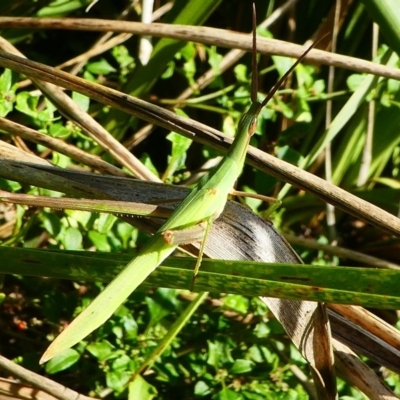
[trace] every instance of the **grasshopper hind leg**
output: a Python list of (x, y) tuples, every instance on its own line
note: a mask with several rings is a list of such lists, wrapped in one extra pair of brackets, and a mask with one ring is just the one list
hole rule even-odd
[(185, 229), (177, 230), (166, 230), (163, 232), (161, 234), (165, 242), (170, 245), (182, 245), (189, 244), (193, 242), (201, 242), (199, 253), (193, 273), (191, 288), (192, 292), (193, 291), (195, 280), (199, 270), (203, 256), (205, 247), (205, 243), (210, 230), (212, 224), (212, 220), (210, 219)]

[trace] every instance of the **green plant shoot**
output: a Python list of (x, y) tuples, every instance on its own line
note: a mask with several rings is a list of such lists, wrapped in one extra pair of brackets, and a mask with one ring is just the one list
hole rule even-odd
[(224, 210), (228, 195), (232, 192), (235, 182), (241, 173), (243, 168), (250, 139), (254, 133), (257, 125), (257, 118), (261, 110), (269, 101), (287, 77), (312, 48), (311, 45), (277, 83), (261, 103), (257, 101), (256, 37), (255, 28), (255, 19), (253, 15), (253, 71), (251, 97), (252, 103), (247, 112), (241, 117), (235, 138), (229, 150), (218, 166), (213, 169), (209, 174), (205, 175), (171, 215), (165, 223), (142, 249), (138, 256), (133, 259), (93, 301), (51, 344), (41, 358), (40, 363), (44, 363), (58, 354), (76, 344), (104, 323), (133, 291), (181, 244), (200, 239), (202, 243), (194, 274), (194, 277), (200, 265), (205, 239), (212, 224)]

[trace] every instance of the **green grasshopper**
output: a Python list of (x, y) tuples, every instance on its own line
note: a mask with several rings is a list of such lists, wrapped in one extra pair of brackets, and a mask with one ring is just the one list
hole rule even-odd
[(241, 117), (235, 138), (228, 152), (217, 166), (211, 172), (204, 176), (139, 253), (113, 280), (93, 301), (50, 345), (40, 360), (43, 363), (76, 344), (104, 323), (133, 291), (176, 249), (178, 245), (194, 241), (202, 240), (200, 251), (194, 273), (195, 278), (200, 265), (207, 235), (212, 224), (220, 215), (225, 207), (228, 195), (234, 192), (233, 187), (243, 168), (249, 143), (257, 125), (257, 118), (260, 112), (273, 96), (288, 76), (314, 46), (310, 46), (303, 54), (274, 86), (262, 102), (257, 101), (256, 35), (255, 28), (255, 16), (253, 15), (252, 87), (251, 94), (251, 105), (247, 112)]

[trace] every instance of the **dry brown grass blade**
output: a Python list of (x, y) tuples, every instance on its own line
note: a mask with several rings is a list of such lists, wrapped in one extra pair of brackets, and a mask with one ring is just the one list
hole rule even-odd
[(45, 392), (32, 387), (26, 384), (22, 384), (19, 379), (8, 379), (0, 378), (0, 400), (58, 400), (58, 398), (51, 395)]
[(329, 308), (336, 311), (346, 318), (351, 320), (359, 326), (367, 330), (381, 340), (396, 348), (400, 341), (400, 334), (399, 330), (390, 325), (374, 314), (361, 307), (355, 306), (350, 306), (343, 308), (341, 305), (333, 304)]
[(42, 164), (45, 165), (50, 165), (50, 163), (37, 156), (33, 154), (22, 151), (16, 147), (6, 142), (0, 140), (0, 157), (13, 160), (18, 160), (22, 162)]
[(318, 399), (335, 399), (336, 395), (336, 383), (334, 369), (334, 364), (332, 343), (330, 324), (326, 312), (326, 305), (313, 302), (303, 301), (284, 301), (277, 299), (264, 297), (260, 299), (265, 302), (276, 317), (281, 323), (292, 341), (299, 350), (305, 359), (309, 362), (313, 377), (316, 384)]
[[(250, 52), (252, 47), (250, 36), (246, 34), (208, 27), (163, 24), (159, 23), (147, 24), (136, 22), (119, 21), (99, 19), (39, 18), (0, 17), (0, 28), (59, 29), (90, 31), (109, 31), (170, 38), (186, 41), (191, 41), (215, 46), (245, 50)], [(393, 68), (387, 67), (367, 61), (343, 55), (335, 54), (320, 50), (313, 50), (307, 55), (306, 60), (323, 65), (330, 65), (363, 73), (369, 73), (389, 78), (400, 79), (400, 70)], [(271, 54), (299, 58), (304, 51), (302, 46), (274, 39), (260, 38), (257, 43), (257, 52), (263, 54)]]
[(308, 239), (300, 238), (290, 234), (285, 234), (285, 238), (293, 245), (300, 246), (312, 249), (321, 250), (329, 254), (335, 255), (343, 259), (353, 260), (360, 264), (364, 266), (370, 266), (374, 268), (379, 268), (400, 269), (400, 265), (375, 257), (352, 250), (338, 246), (329, 245), (318, 243), (317, 241)]
[(86, 152), (61, 140), (42, 133), (8, 120), (4, 118), (0, 117), (0, 128), (12, 135), (18, 136), (35, 143), (40, 144), (48, 148), (70, 157), (76, 161), (82, 162), (83, 164), (96, 170), (110, 175), (121, 176), (128, 176), (122, 170), (106, 162), (101, 159)]
[(0, 356), (0, 369), (15, 377), (17, 377), (23, 381), (29, 383), (35, 388), (39, 389), (55, 397), (60, 400), (93, 400), (93, 398), (86, 396), (80, 394), (56, 382), (45, 377), (41, 376), (26, 369), (9, 360), (2, 356)]
[(378, 364), (383, 365), (397, 373), (400, 373), (399, 364), (400, 354), (399, 345), (400, 339), (399, 331), (378, 317), (363, 308), (352, 306), (341, 307), (340, 305), (329, 304), (329, 317), (333, 326), (335, 326), (334, 333), (334, 338), (350, 347), (356, 352), (364, 355), (373, 360)]
[(389, 390), (371, 369), (364, 363), (362, 363), (355, 353), (350, 350), (341, 343), (334, 339), (334, 345), (337, 350), (335, 353), (335, 362), (338, 371), (338, 375), (356, 387), (365, 394), (370, 400), (390, 400), (399, 399), (393, 392)]

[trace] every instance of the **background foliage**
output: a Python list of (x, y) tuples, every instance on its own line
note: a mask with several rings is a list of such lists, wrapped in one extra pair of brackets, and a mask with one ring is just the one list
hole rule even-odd
[[(107, 323), (78, 346), (42, 367), (38, 367), (38, 359), (50, 340), (98, 293), (103, 285), (7, 276), (4, 285), (1, 353), (28, 368), (50, 375), (70, 388), (95, 397), (129, 398), (296, 399), (308, 398), (304, 376), (308, 371), (304, 361), (286, 337), (282, 329), (259, 299), (226, 294), (212, 294), (162, 356), (142, 378), (132, 381), (133, 374), (183, 310), (191, 295), (183, 291), (161, 289), (134, 293)], [(241, 114), (249, 106), (250, 58), (248, 54), (232, 68), (221, 74), (218, 67), (227, 50), (193, 43), (177, 43), (169, 39), (154, 40), (155, 56), (150, 65), (142, 66), (138, 58), (138, 37), (134, 37), (86, 61), (78, 73), (81, 77), (123, 90), (165, 106), (233, 135)], [(382, 79), (376, 82), (353, 117), (332, 143), (332, 182), (393, 213), (398, 213), (399, 167), (399, 82)], [(262, 114), (253, 145), (291, 163), (303, 165), (324, 131), (327, 100), (331, 98), (334, 117), (365, 77), (345, 70), (337, 70), (332, 91), (327, 90), (327, 68), (306, 64), (297, 69), (292, 79)], [(2, 222), (14, 220), (13, 232), (5, 228), (0, 231), (3, 245), (74, 250), (87, 249), (106, 252), (128, 252), (133, 247), (140, 248), (147, 237), (114, 216), (71, 211), (41, 210), (2, 206)], [(165, 182), (193, 184), (189, 178), (217, 156), (217, 152), (157, 127), (148, 135), (138, 138), (134, 134), (145, 124), (74, 93), (74, 99), (132, 151)], [(281, 231), (327, 243), (335, 240), (354, 250), (397, 261), (398, 241), (348, 215), (337, 211), (335, 230), (329, 230), (325, 223), (326, 207), (323, 202), (297, 189), (289, 189), (282, 206), (271, 218)], [(0, 77), (0, 115), (66, 141), (91, 154), (98, 154), (108, 161), (113, 162), (92, 139), (64, 118), (30, 86), (22, 85), (23, 77), (5, 70)], [(101, 34), (81, 31), (4, 29), (1, 34), (29, 58), (53, 66), (59, 65), (92, 47)], [(211, 26), (248, 33), (251, 28), (250, 3), (237, 0), (195, 2), (177, 1), (172, 11), (161, 18), (163, 22)], [(259, 34), (299, 43), (331, 30), (334, 2), (300, 1), (293, 9), (268, 30), (260, 29)], [(129, 2), (101, 0), (85, 13), (90, 1), (63, 0), (31, 2), (20, 0), (0, 4), (0, 14), (13, 16), (118, 18)], [(371, 60), (372, 19), (370, 2), (343, 1), (337, 40), (337, 52)], [(238, 183), (239, 188), (272, 196), (278, 195), (283, 183), (247, 166)], [(260, 57), (261, 80), (259, 91), (265, 93), (292, 62), (284, 57)], [(174, 100), (203, 73), (211, 68), (216, 76), (209, 86), (183, 103)], [(27, 149), (62, 167), (78, 166), (69, 158), (38, 145), (24, 143)], [(339, 259), (319, 251), (298, 248), (305, 263), (340, 265)], [(371, 123), (375, 126), (370, 160), (365, 173), (361, 174), (366, 131)], [(383, 35), (376, 53), (381, 57), (388, 44), (397, 49), (391, 28), (381, 21)], [(260, 22), (281, 3), (255, 1)], [(323, 160), (322, 155), (304, 167), (318, 175), (325, 176)], [(361, 394), (340, 382), (341, 398), (362, 398)], [(257, 201), (248, 201), (255, 212), (266, 215), (267, 206)], [(18, 183), (0, 180), (0, 188), (16, 191), (22, 187)], [(399, 379), (388, 373), (386, 382), (400, 394)], [(141, 4), (134, 3), (129, 19), (137, 20)], [(375, 100), (375, 121), (368, 120), (368, 107)], [(55, 195), (44, 189), (29, 188), (30, 194)], [(398, 57), (394, 53), (387, 63), (398, 66)], [(9, 142), (16, 140), (3, 133), (1, 139)]]

